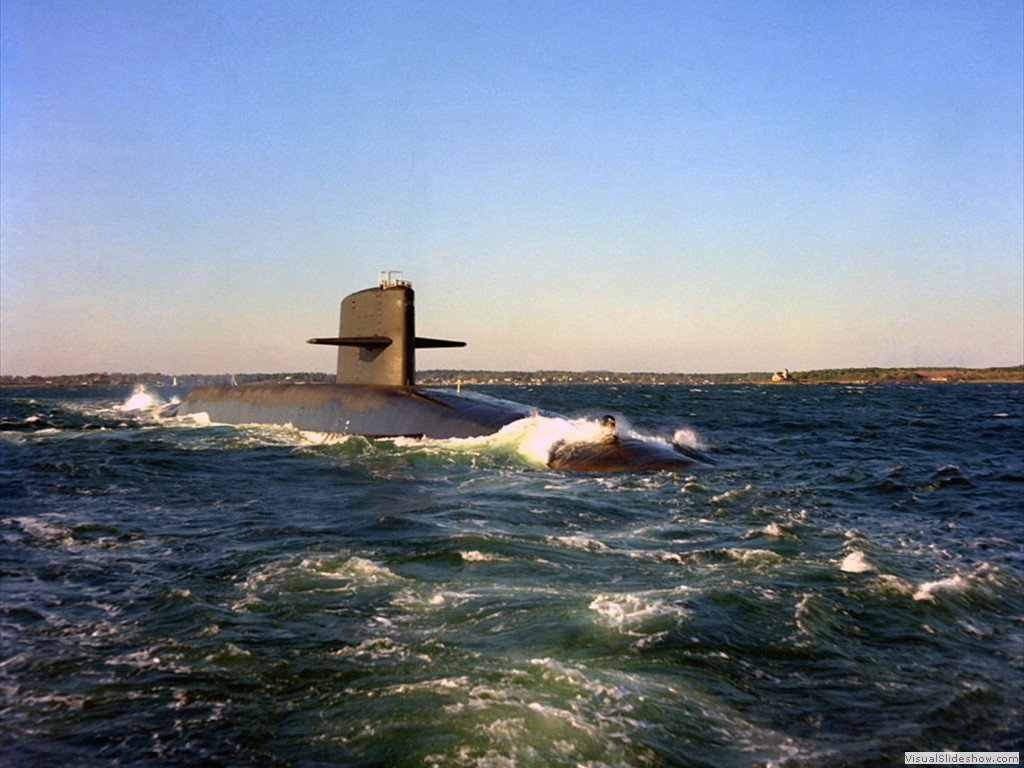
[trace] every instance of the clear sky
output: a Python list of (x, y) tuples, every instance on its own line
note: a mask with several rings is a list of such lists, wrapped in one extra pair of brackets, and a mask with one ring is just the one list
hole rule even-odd
[(376, 283), (378, 269), (401, 269), (417, 290), (418, 333), (466, 340), (467, 349), (420, 352), (419, 367), (710, 372), (864, 366), (995, 366), (1024, 362), (1024, 24), (1021, 0), (861, 0), (469, 1), (217, 0), (3, 0), (0, 11), (0, 370), (7, 375), (99, 371), (228, 372), (333, 371), (334, 349), (305, 345), (305, 338), (335, 334), (341, 297)]

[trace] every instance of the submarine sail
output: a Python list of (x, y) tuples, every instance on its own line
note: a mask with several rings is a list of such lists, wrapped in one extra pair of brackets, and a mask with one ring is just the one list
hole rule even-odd
[(338, 346), (336, 384), (391, 386), (411, 386), (415, 384), (415, 349), (434, 347), (464, 347), (466, 342), (419, 338), (415, 334), (414, 292), (410, 283), (401, 279), (394, 270), (381, 273), (378, 287), (364, 290), (351, 294), (342, 301), (338, 337), (310, 339), (307, 343)]

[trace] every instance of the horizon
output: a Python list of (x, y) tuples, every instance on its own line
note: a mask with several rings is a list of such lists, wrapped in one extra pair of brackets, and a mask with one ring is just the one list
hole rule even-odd
[(334, 357), (302, 342), (333, 331), (342, 297), (374, 284), (378, 270), (400, 268), (417, 289), (417, 332), (466, 341), (468, 349), (422, 355), (423, 369), (498, 370), (768, 371), (882, 367), (1012, 367), (1024, 353), (1024, 11), (1020, 2), (900, 4), (762, 2), (530, 4), (394, 0), (345, 6), (313, 0), (252, 6), (223, 0), (169, 4), (8, 0), (0, 5), (0, 374), (61, 376), (84, 370), (331, 370)]
[[(611, 369), (580, 370), (552, 368), (536, 369), (495, 369), (431, 368), (417, 370), (417, 374), (434, 374), (446, 372), (464, 374), (547, 374), (641, 376), (645, 375), (662, 376), (735, 376), (766, 375), (786, 371), (792, 374), (811, 374), (829, 372), (885, 371), (982, 372), (1024, 369), (1024, 362), (1002, 366), (969, 367), (957, 366), (917, 366), (909, 365), (887, 366), (870, 365), (866, 366), (834, 366), (825, 368), (807, 369), (782, 368), (758, 370), (694, 371), (615, 370)], [(58, 374), (52, 373), (10, 374), (0, 372), (0, 379), (42, 378), (81, 378), (111, 376), (121, 377), (140, 376), (185, 377), (261, 376), (333, 376), (334, 372), (309, 370), (247, 371), (208, 371), (168, 372), (156, 370), (138, 371), (126, 371), (106, 370)]]

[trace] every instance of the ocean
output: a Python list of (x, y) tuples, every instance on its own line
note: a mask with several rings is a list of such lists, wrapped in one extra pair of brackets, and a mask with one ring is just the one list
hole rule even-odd
[(549, 471), (542, 458), (565, 422), (537, 418), (489, 439), (441, 441), (337, 439), (280, 427), (215, 425), (192, 419), (161, 421), (154, 409), (183, 390), (11, 388), (0, 389), (1, 556), (0, 573), (0, 766), (715, 766), (902, 766), (904, 751), (1021, 750), (1024, 741), (1024, 385), (925, 385), (858, 386), (560, 386), (475, 389), (588, 421), (613, 413), (626, 430), (685, 441), (714, 458), (716, 465), (682, 472), (591, 474)]

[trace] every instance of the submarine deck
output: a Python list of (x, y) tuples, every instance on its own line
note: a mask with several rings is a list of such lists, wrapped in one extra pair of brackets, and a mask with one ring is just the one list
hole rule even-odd
[(488, 435), (517, 420), (537, 413), (536, 409), (516, 403), (478, 394), (413, 386), (403, 387), (330, 384), (264, 383), (235, 386), (200, 386), (191, 390), (178, 408), (179, 415), (206, 413), (212, 422), (235, 424), (256, 423), (287, 424), (302, 430), (372, 437), (425, 437), (439, 439)]

